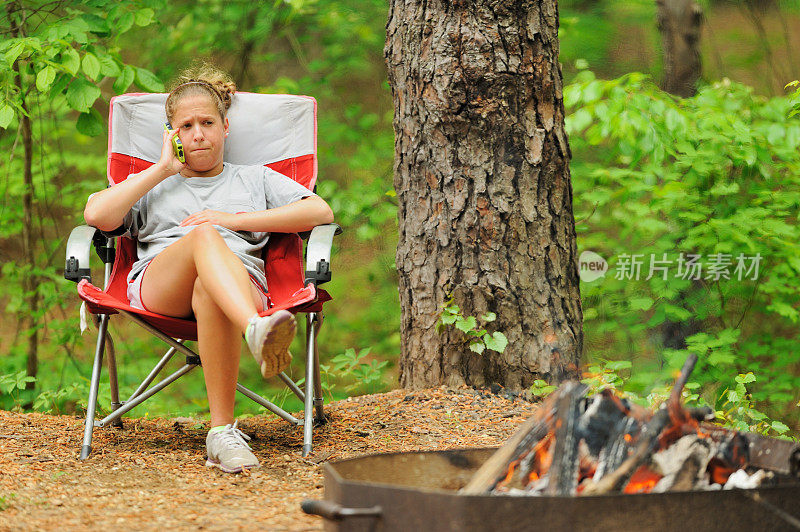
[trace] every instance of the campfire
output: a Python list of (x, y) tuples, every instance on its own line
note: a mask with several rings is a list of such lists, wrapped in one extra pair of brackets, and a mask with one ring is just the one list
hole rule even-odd
[(529, 530), (532, 522), (519, 516), (534, 516), (550, 530), (586, 530), (615, 532), (619, 530), (700, 530), (707, 531), (800, 529), (800, 443), (726, 429), (708, 422), (714, 414), (708, 409), (684, 407), (681, 400), (682, 390), (697, 360), (693, 357), (686, 362), (668, 400), (655, 412), (642, 408), (608, 390), (587, 397), (587, 387), (579, 383), (566, 383), (553, 393), (500, 449), (460, 449), (379, 454), (325, 464), (325, 501), (309, 500), (302, 503), (305, 512), (327, 518), (326, 530), (457, 530), (464, 532), (501, 529)]
[[(654, 412), (636, 405), (608, 390), (588, 397), (586, 385), (574, 382), (564, 384), (549, 396), (533, 416), (475, 474), (462, 493), (473, 494), (588, 496), (615, 493), (655, 493), (759, 487), (779, 483), (774, 465), (775, 457), (765, 456), (758, 449), (759, 437), (709, 424), (715, 416), (710, 408), (686, 408), (681, 401), (682, 390), (698, 359), (693, 354), (685, 363), (667, 401)], [(788, 476), (797, 472), (785, 471)]]

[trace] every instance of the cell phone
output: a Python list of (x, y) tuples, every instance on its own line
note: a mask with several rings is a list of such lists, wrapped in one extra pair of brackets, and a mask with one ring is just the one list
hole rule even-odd
[[(185, 159), (183, 147), (179, 135), (176, 135), (172, 138), (173, 150), (176, 157), (180, 162), (185, 163)], [(169, 122), (165, 122), (164, 125), (165, 128), (170, 134), (174, 131)]]

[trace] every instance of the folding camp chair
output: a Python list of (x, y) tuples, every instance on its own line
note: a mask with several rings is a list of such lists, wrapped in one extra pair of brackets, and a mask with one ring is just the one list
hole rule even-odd
[[(200, 357), (183, 343), (197, 338), (196, 321), (189, 319), (177, 319), (130, 307), (127, 297), (127, 276), (136, 258), (137, 248), (135, 239), (107, 234), (85, 225), (73, 229), (67, 243), (65, 277), (78, 283), (77, 291), (89, 312), (96, 315), (99, 330), (94, 359), (83, 441), (80, 456), (83, 460), (90, 454), (93, 428), (111, 424), (122, 425), (120, 417), (200, 365)], [(301, 420), (237, 382), (237, 390), (290, 423), (304, 426), (303, 457), (312, 450), (312, 419), (324, 420), (317, 337), (322, 321), (322, 306), (331, 296), (317, 286), (330, 280), (330, 255), (333, 236), (341, 231), (335, 223), (313, 228), (308, 237), (305, 271), (302, 266), (303, 242), (298, 234), (272, 233), (263, 254), (270, 306), (260, 315), (268, 315), (280, 309), (306, 313), (305, 391), (301, 390), (284, 372), (278, 376), (305, 404), (304, 418)], [(229, 113), (230, 132), (225, 144), (224, 161), (236, 164), (268, 166), (313, 190), (317, 175), (316, 134), (316, 100), (303, 96), (237, 93)], [(112, 98), (109, 117), (108, 178), (111, 186), (148, 167), (160, 158), (166, 94), (126, 94)], [(125, 315), (171, 347), (128, 399), (120, 402), (113, 342), (107, 332), (110, 315), (119, 313)], [(100, 420), (94, 420), (104, 352), (108, 361), (112, 413)], [(103, 290), (92, 284), (89, 260), (92, 244), (105, 266)], [(175, 353), (185, 354), (185, 364), (169, 376), (150, 386)]]

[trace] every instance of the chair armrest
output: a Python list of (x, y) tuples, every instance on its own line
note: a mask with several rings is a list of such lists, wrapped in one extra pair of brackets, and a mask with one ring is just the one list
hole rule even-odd
[(83, 278), (91, 283), (90, 250), (93, 244), (98, 255), (105, 264), (113, 263), (115, 259), (115, 250), (106, 233), (88, 225), (84, 225), (74, 228), (71, 232), (67, 244), (64, 277), (68, 280), (78, 282)]
[(82, 279), (86, 279), (91, 282), (90, 257), (91, 247), (95, 233), (99, 231), (95, 228), (87, 225), (81, 225), (72, 230), (68, 239), (66, 249), (66, 260), (64, 274), (65, 278), (74, 282), (78, 282)]
[(306, 249), (306, 261), (305, 284), (313, 283), (316, 285), (322, 284), (331, 280), (330, 259), (333, 237), (342, 232), (341, 226), (332, 223), (314, 227), (311, 231)]

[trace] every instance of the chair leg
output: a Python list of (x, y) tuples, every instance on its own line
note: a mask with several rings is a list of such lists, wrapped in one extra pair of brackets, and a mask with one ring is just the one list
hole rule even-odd
[(109, 317), (105, 313), (100, 319), (97, 343), (93, 366), (87, 409), (83, 442), (80, 454), (80, 459), (85, 460), (91, 452), (92, 435), (94, 424), (102, 363)]
[[(117, 368), (114, 343), (111, 334), (107, 332), (106, 335), (106, 353), (111, 397), (111, 408), (114, 412), (122, 406), (119, 396), (119, 391), (117, 373)], [(123, 427), (122, 419), (121, 417), (113, 422), (113, 426), (119, 428)]]
[(304, 440), (302, 452), (303, 457), (307, 456), (312, 452), (314, 394), (315, 386), (315, 376), (319, 374), (315, 369), (315, 348), (317, 317), (316, 313), (308, 312), (306, 318), (306, 365), (304, 413)]
[(317, 338), (324, 320), (322, 312), (317, 314), (316, 327), (314, 328), (313, 359), (314, 363), (313, 364), (315, 374), (314, 379), (314, 391), (315, 421), (322, 423), (325, 419), (323, 408), (323, 398), (319, 359), (318, 346)]

